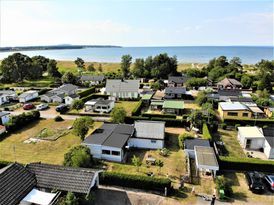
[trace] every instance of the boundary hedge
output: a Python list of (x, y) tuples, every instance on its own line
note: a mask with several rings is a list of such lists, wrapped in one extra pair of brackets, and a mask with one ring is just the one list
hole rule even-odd
[(115, 172), (104, 172), (100, 174), (100, 183), (106, 185), (114, 185), (124, 187), (136, 188), (137, 189), (151, 190), (163, 192), (165, 191), (165, 186), (169, 191), (171, 188), (171, 180), (167, 178), (150, 177), (150, 176), (137, 175), (127, 174)]
[(211, 141), (212, 140), (212, 136), (210, 132), (206, 123), (204, 123), (203, 126), (202, 130), (203, 138), (206, 139), (210, 140)]
[(140, 116), (144, 117), (148, 117), (153, 118), (153, 117), (158, 118), (163, 118), (176, 119), (177, 116), (174, 114), (156, 114), (144, 113)]
[(267, 160), (263, 160), (251, 158), (243, 158), (229, 157), (219, 156), (219, 165), (221, 170), (229, 170), (248, 171), (255, 171), (268, 172), (272, 170), (274, 170), (274, 161)]
[(235, 124), (241, 124), (239, 125), (244, 126), (249, 125), (254, 126), (255, 121), (256, 121), (256, 125), (261, 126), (268, 125), (273, 126), (274, 122), (274, 119), (249, 119), (243, 118), (245, 119), (238, 118), (236, 119), (225, 119), (224, 118), (223, 123), (225, 123), (230, 126), (235, 126)]
[(133, 116), (137, 116), (141, 114), (141, 111), (143, 107), (144, 103), (142, 100), (138, 100), (140, 101), (138, 103), (132, 111), (131, 114)]
[(81, 98), (82, 98), (94, 93), (95, 91), (95, 87), (91, 87), (87, 89), (78, 93), (78, 94), (80, 97)]
[(91, 94), (80, 99), (84, 102), (84, 103), (92, 99), (101, 98), (107, 99), (109, 96), (108, 95), (100, 94), (92, 93), (94, 94)]

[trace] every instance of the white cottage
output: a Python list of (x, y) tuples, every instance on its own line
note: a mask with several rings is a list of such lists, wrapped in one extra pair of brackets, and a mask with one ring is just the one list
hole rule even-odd
[(38, 91), (34, 90), (30, 90), (28, 91), (27, 91), (23, 93), (20, 95), (19, 96), (19, 102), (24, 103), (35, 99), (38, 98), (39, 94), (38, 95)]
[(164, 148), (165, 130), (165, 122), (159, 121), (135, 121), (135, 126), (134, 124), (135, 132), (135, 133), (133, 137), (129, 139), (128, 144), (129, 147), (139, 148), (146, 149), (160, 149)]
[(0, 124), (3, 125), (4, 125), (9, 121), (10, 117), (9, 118), (10, 114), (11, 113), (5, 112), (0, 112)]

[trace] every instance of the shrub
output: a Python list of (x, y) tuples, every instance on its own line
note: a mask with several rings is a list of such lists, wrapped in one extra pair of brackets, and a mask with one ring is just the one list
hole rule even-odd
[(232, 182), (223, 176), (218, 176), (216, 179), (216, 186), (217, 190), (222, 190), (220, 189), (224, 190), (226, 198), (227, 197), (231, 197), (233, 195), (233, 191), (231, 185), (232, 187)]
[(212, 136), (210, 132), (206, 123), (204, 123), (203, 126), (203, 130), (202, 131), (204, 140), (205, 139), (212, 140)]
[(227, 129), (227, 124), (225, 123), (221, 123), (221, 128), (225, 130)]
[(132, 111), (131, 115), (132, 113), (132, 116), (136, 116), (141, 114), (141, 111), (144, 104), (142, 100), (141, 99)]
[(57, 122), (63, 121), (63, 118), (62, 117), (58, 115), (59, 116), (57, 116), (53, 119)]
[(178, 137), (178, 146), (182, 149), (184, 149), (184, 141), (187, 139), (193, 139), (194, 137), (192, 134), (188, 133), (182, 133), (184, 134), (180, 134)]
[(33, 111), (25, 113), (25, 112), (21, 114), (16, 116), (12, 116), (9, 121), (6, 125), (7, 132), (8, 131), (15, 131), (19, 129), (29, 123), (40, 119), (40, 112), (35, 110), (36, 111)]
[(237, 131), (238, 127), (240, 127), (241, 125), (241, 124), (235, 124), (235, 128)]
[(267, 172), (270, 170), (274, 170), (274, 161), (267, 160), (263, 160), (251, 158), (244, 158), (226, 157), (221, 156), (220, 155), (219, 160), (220, 169), (225, 170), (230, 170), (249, 171), (258, 171)]
[(124, 108), (122, 107), (114, 107), (114, 108), (111, 113), (111, 116), (112, 122), (117, 123), (124, 123), (126, 115), (126, 112)]
[(160, 155), (166, 157), (170, 155), (170, 150), (166, 148), (162, 148), (164, 149), (160, 149), (159, 152)]
[(100, 182), (101, 184), (110, 185), (114, 185), (118, 186), (134, 188), (148, 190), (152, 190), (164, 192), (165, 188), (166, 187), (169, 191), (171, 187), (171, 183), (170, 179), (166, 178), (160, 178), (147, 176), (139, 175), (134, 175), (121, 173), (115, 172), (105, 172), (100, 175)]
[(78, 94), (80, 97), (81, 98), (82, 98), (94, 93), (95, 91), (95, 87), (90, 87), (92, 88), (89, 88), (85, 90), (78, 93)]

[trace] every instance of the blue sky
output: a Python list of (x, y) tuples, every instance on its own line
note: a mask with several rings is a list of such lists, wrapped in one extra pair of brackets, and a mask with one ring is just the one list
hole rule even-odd
[(222, 0), (210, 1), (203, 0), (197, 1), (184, 0), (178, 1), (162, 1), (153, 0), (149, 1), (141, 0), (138, 1), (122, 0), (23, 0), (0, 0), (1, 3), (0, 46), (50, 45), (61, 44), (96, 44), (130, 46), (164, 46), (237, 45), (262, 45), (273, 46), (273, 0), (234, 1), (226, 1)]

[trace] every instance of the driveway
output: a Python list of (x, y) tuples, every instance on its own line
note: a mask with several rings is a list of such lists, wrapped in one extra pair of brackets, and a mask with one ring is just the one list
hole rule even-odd
[[(56, 113), (55, 106), (51, 106), (50, 108), (46, 110), (40, 111), (40, 114), (41, 118), (52, 119), (59, 115), (64, 119), (67, 120), (76, 120), (74, 119), (81, 117), (77, 115), (67, 115), (61, 114), (57, 112)], [(9, 112), (13, 115), (18, 115), (23, 113), (24, 112), (29, 112), (25, 110), (22, 109), (24, 108), (22, 108)], [(110, 117), (91, 117), (96, 121), (100, 121), (104, 122), (106, 121), (110, 121)]]

